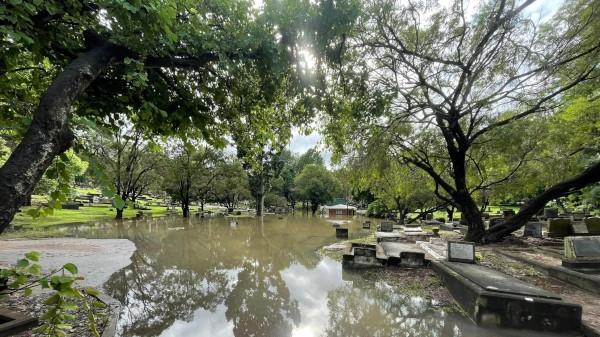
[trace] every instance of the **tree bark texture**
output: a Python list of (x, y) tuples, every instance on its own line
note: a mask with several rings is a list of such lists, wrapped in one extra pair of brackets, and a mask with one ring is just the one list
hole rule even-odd
[(73, 104), (86, 89), (119, 55), (119, 50), (113, 45), (106, 43), (102, 43), (77, 57), (57, 76), (41, 98), (30, 125), (20, 144), (16, 148), (6, 162), (0, 169), (0, 234), (8, 227), (19, 207), (25, 204), (27, 198), (32, 192), (37, 183), (55, 157), (71, 147), (74, 137), (69, 127), (69, 117)]

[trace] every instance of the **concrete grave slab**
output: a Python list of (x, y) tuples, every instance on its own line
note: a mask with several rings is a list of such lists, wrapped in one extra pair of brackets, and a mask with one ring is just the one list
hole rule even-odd
[(588, 229), (585, 223), (583, 222), (572, 222), (571, 227), (572, 227), (572, 231), (574, 235), (588, 235), (589, 233)]
[(600, 236), (574, 236), (572, 237), (566, 237), (564, 241), (564, 253), (565, 257), (562, 261), (562, 265), (569, 268), (578, 269), (600, 268)]
[(425, 257), (425, 253), (415, 245), (413, 244), (397, 242), (382, 242), (378, 245), (381, 246), (388, 265), (417, 268), (416, 267), (424, 267), (426, 263)]
[(478, 325), (490, 327), (522, 329), (562, 333), (563, 332), (578, 332), (581, 328), (582, 309), (580, 305), (563, 302), (560, 297), (519, 280), (513, 277), (480, 265), (459, 263), (446, 261), (432, 261), (432, 267), (438, 273), (457, 302), (472, 320)]

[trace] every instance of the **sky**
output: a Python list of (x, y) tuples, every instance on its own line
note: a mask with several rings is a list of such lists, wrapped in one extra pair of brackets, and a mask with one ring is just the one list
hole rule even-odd
[[(319, 127), (317, 124), (316, 130), (308, 135), (301, 134), (298, 129), (293, 130), (293, 136), (287, 148), (294, 153), (301, 154), (305, 153), (309, 148), (317, 147), (321, 150), (327, 166), (331, 166), (330, 157), (331, 159), (331, 152), (327, 150), (323, 142), (322, 134), (318, 131)], [(543, 21), (552, 16), (564, 1), (562, 0), (538, 0), (527, 8), (526, 13), (536, 19)], [(479, 1), (473, 0), (470, 1), (466, 0), (465, 3), (469, 3), (468, 7), (473, 11)], [(443, 6), (450, 3), (453, 0), (439, 0), (439, 3)], [(262, 4), (262, 0), (254, 0), (256, 5), (259, 6)]]

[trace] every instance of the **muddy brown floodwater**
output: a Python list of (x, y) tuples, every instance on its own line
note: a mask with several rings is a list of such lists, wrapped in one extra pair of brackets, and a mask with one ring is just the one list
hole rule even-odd
[[(159, 218), (141, 221), (103, 222), (61, 227), (66, 236), (109, 239), (129, 239), (137, 247), (128, 265), (113, 273), (103, 285), (105, 291), (123, 304), (116, 335), (126, 337), (176, 337), (240, 337), (253, 336), (276, 337), (386, 337), (411, 336), (415, 337), (478, 336), (532, 336), (536, 334), (514, 331), (498, 331), (478, 328), (460, 313), (445, 306), (431, 293), (446, 292), (431, 271), (411, 272), (407, 270), (382, 274), (346, 272), (337, 259), (318, 253), (321, 247), (337, 242), (334, 229), (326, 219), (297, 216), (267, 216), (263, 219), (243, 218), (232, 220), (223, 218), (203, 219)], [(349, 222), (351, 239), (370, 234), (360, 227), (360, 219)], [(436, 288), (428, 294), (415, 289), (421, 287), (420, 283)]]

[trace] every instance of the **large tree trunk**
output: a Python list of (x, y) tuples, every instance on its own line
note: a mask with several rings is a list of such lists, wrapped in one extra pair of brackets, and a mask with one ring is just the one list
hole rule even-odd
[(318, 209), (319, 205), (320, 204), (316, 203), (311, 202), (311, 207), (312, 215), (314, 216), (316, 213)]
[(485, 232), (485, 228), (481, 211), (469, 193), (464, 193), (457, 195), (456, 202), (460, 205), (460, 209), (462, 213), (462, 216), (468, 227), (467, 233), (464, 240), (475, 242), (481, 242)]
[(524, 226), (529, 219), (540, 211), (549, 201), (565, 196), (593, 183), (600, 181), (600, 162), (597, 162), (584, 171), (579, 175), (556, 184), (529, 201), (519, 212), (508, 221), (495, 226), (487, 231), (482, 241), (489, 242), (496, 242), (501, 240), (513, 232)]
[(64, 69), (54, 80), (42, 97), (28, 129), (21, 142), (13, 152), (10, 157), (0, 169), (0, 233), (6, 229), (17, 211), (25, 202), (28, 195), (32, 193), (34, 188), (55, 157), (71, 147), (74, 136), (68, 125), (69, 115), (72, 109), (73, 104), (99, 74), (107, 68), (119, 54), (117, 48), (107, 43), (103, 43), (80, 55), (68, 65)]

